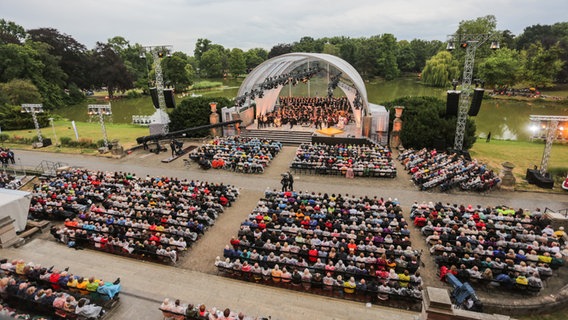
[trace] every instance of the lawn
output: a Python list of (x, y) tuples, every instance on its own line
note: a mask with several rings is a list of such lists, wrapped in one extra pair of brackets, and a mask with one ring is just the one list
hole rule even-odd
[[(116, 138), (125, 149), (135, 146), (137, 137), (144, 136), (149, 134), (149, 128), (128, 124), (105, 123), (108, 138), (109, 142)], [(104, 138), (99, 121), (92, 122), (75, 122), (80, 139), (90, 139), (95, 142)], [(73, 153), (95, 153), (96, 150), (65, 148), (57, 148), (52, 127), (41, 128), (42, 137), (52, 139), (54, 145), (40, 149), (43, 151)], [(55, 132), (58, 140), (62, 137), (68, 137), (75, 140), (75, 134), (70, 121), (66, 120), (55, 120), (54, 124)], [(24, 130), (4, 131), (2, 132), (8, 134), (11, 138), (15, 136), (26, 138), (32, 138), (37, 136), (36, 129), (30, 130)], [(5, 145), (17, 149), (32, 149), (32, 146), (27, 144), (16, 144), (6, 142)]]
[[(472, 157), (486, 164), (491, 168), (500, 173), (502, 168), (501, 163), (507, 161), (512, 163), (516, 166), (513, 171), (514, 174), (517, 179), (517, 189), (526, 189), (534, 190), (533, 187), (522, 181), (525, 176), (527, 168), (532, 168), (536, 165), (539, 166), (543, 155), (545, 144), (541, 141), (537, 142), (515, 141), (493, 140), (487, 144), (484, 139), (479, 139), (470, 151)], [(568, 145), (564, 144), (553, 144), (548, 165), (548, 169), (559, 168), (564, 168), (568, 171)]]

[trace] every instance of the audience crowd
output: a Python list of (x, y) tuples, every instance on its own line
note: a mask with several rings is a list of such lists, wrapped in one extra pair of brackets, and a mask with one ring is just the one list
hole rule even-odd
[(290, 167), (292, 170), (320, 174), (342, 175), (351, 178), (356, 176), (369, 177), (388, 177), (392, 178), (396, 177), (396, 168), (393, 162), (391, 151), (387, 146), (382, 146), (378, 144), (360, 145), (350, 145), (341, 144), (333, 145), (318, 143), (314, 144), (310, 143), (308, 144), (304, 143), (299, 146), (296, 152), (296, 155)]
[[(112, 282), (106, 282), (99, 278), (75, 275), (70, 272), (68, 267), (63, 270), (56, 270), (53, 266), (49, 268), (43, 267), (39, 264), (27, 263), (23, 260), (9, 261), (5, 258), (0, 266), (0, 297), (9, 308), (2, 308), (0, 314), (6, 314), (13, 316), (21, 311), (29, 311), (39, 315), (33, 319), (41, 319), (45, 316), (59, 318), (97, 319), (103, 316), (107, 310), (113, 307), (118, 300), (121, 287), (119, 278)], [(28, 315), (27, 320), (32, 316)]]
[(0, 188), (11, 189), (15, 190), (20, 188), (21, 184), (21, 180), (15, 176), (10, 174), (7, 172), (0, 172)]
[(271, 160), (278, 154), (282, 147), (281, 143), (277, 141), (266, 139), (250, 138), (238, 136), (232, 136), (228, 137), (216, 137), (212, 142), (202, 145), (190, 154), (190, 158), (199, 163), (200, 167), (204, 169), (223, 169), (246, 173), (263, 173), (265, 167), (269, 165)]
[(349, 297), (358, 296), (368, 300), (396, 298), (407, 298), (415, 302), (421, 298), (422, 280), (419, 273), (420, 253), (412, 248), (409, 236), (410, 232), (397, 200), (346, 195), (306, 193), (289, 191), (282, 192), (266, 191), (265, 196), (242, 224), (238, 233), (224, 249), (224, 259), (218, 258), (215, 263), (221, 272), (251, 281), (301, 288), (311, 292)]
[(401, 153), (398, 158), (412, 176), (412, 180), (422, 190), (429, 190), (438, 186), (443, 192), (459, 186), (462, 190), (483, 191), (487, 191), (497, 186), (500, 182), (498, 175), (491, 170), (487, 169), (485, 165), (477, 162), (476, 160), (468, 160), (462, 155), (446, 152), (439, 152), (435, 149), (431, 150), (425, 149), (418, 150), (408, 149)]
[(243, 312), (235, 312), (227, 308), (223, 309), (219, 309), (215, 307), (208, 309), (205, 304), (200, 304), (196, 305), (192, 304), (182, 304), (179, 299), (172, 301), (166, 297), (161, 305), (159, 309), (163, 312), (164, 319), (169, 320), (264, 320), (269, 318), (259, 317), (253, 317), (245, 315)]
[(291, 130), (295, 125), (299, 125), (309, 127), (313, 126), (317, 129), (322, 129), (324, 126), (328, 128), (334, 126), (342, 128), (352, 120), (352, 116), (351, 107), (346, 97), (279, 97), (279, 106), (273, 111), (259, 115), (257, 120), (259, 129), (267, 127), (280, 127), (284, 125), (289, 125)]
[(0, 161), (2, 165), (2, 167), (6, 167), (10, 164), (15, 164), (15, 155), (13, 151), (8, 148), (6, 148), (0, 147)]
[(551, 227), (549, 219), (543, 216), (539, 209), (533, 211), (520, 209), (516, 210), (505, 206), (488, 207), (453, 204), (431, 203), (413, 204), (411, 216), (414, 220), (414, 225), (420, 229), (430, 246), (430, 251), (439, 267), (441, 281), (450, 272), (463, 282), (471, 282), (483, 284), (492, 288), (497, 287), (507, 289), (523, 290), (535, 293), (539, 292), (543, 286), (543, 281), (553, 275), (553, 271), (563, 265), (563, 254), (566, 234), (561, 226), (556, 231)]
[(152, 258), (175, 263), (179, 253), (184, 251), (214, 223), (216, 219), (238, 196), (238, 189), (232, 186), (209, 183), (204, 181), (162, 177), (150, 177), (140, 178), (131, 173), (90, 171), (85, 169), (76, 169), (59, 173), (54, 177), (44, 180), (35, 186), (30, 207), (30, 217), (36, 219), (64, 220), (64, 226), (52, 228), (52, 234), (59, 240), (68, 245), (77, 249), (87, 246), (97, 249), (121, 254)]

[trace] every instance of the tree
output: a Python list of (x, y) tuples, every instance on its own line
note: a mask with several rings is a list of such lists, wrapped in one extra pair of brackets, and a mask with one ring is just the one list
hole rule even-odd
[(295, 42), (292, 46), (292, 51), (295, 52), (313, 52), (318, 53), (322, 52), (324, 44), (321, 40), (315, 40), (311, 37), (307, 36), (301, 38), (299, 42)]
[(339, 47), (331, 43), (327, 42), (328, 43), (325, 43), (323, 48), (322, 53), (338, 56), (340, 55), (340, 52)]
[(445, 51), (441, 51), (426, 62), (426, 66), (422, 72), (422, 78), (424, 83), (431, 86), (442, 87), (446, 86), (454, 79), (459, 78), (459, 73), (460, 73), (458, 61), (454, 59), (450, 53)]
[[(29, 80), (14, 79), (6, 83), (0, 83), (0, 127), (5, 130), (13, 130), (30, 129), (35, 127), (32, 117), (28, 114), (23, 114), (21, 111), (21, 104), (28, 103), (42, 103), (42, 97), (36, 86)], [(38, 114), (37, 116), (40, 126), (46, 126), (48, 122), (46, 114)]]
[[(479, 17), (474, 20), (462, 20), (459, 24), (459, 26), (456, 32), (457, 35), (476, 34), (489, 34), (496, 33), (496, 29), (497, 21), (495, 15), (488, 15), (483, 17)], [(476, 50), (474, 62), (477, 64), (490, 55), (492, 50), (491, 50), (489, 45), (481, 45)], [(454, 41), (461, 41), (454, 44), (459, 48), (452, 52), (456, 60), (464, 62), (465, 58), (466, 49), (459, 49), (462, 39), (459, 38)]]
[(241, 49), (235, 48), (231, 50), (229, 58), (229, 72), (236, 78), (238, 75), (243, 74), (246, 72), (246, 61), (244, 53)]
[(269, 59), (274, 57), (292, 52), (292, 45), (290, 44), (285, 44), (281, 43), (272, 47), (268, 54), (268, 57)]
[[(195, 98), (187, 98), (181, 101), (175, 109), (171, 112), (170, 117), (171, 121), (169, 126), (171, 131), (176, 131), (209, 124), (210, 107), (209, 102), (217, 102), (217, 109), (220, 110), (224, 107), (230, 107), (234, 105), (228, 98), (222, 97), (197, 97)], [(190, 134), (191, 137), (203, 137), (209, 135), (209, 130), (202, 130)]]
[(201, 75), (207, 77), (222, 77), (223, 73), (222, 52), (219, 51), (219, 49), (213, 49), (204, 53), (202, 57), (201, 56), (200, 71)]
[(377, 64), (379, 60), (381, 53), (376, 49), (381, 47), (381, 40), (380, 36), (371, 36), (370, 38), (361, 40), (358, 46), (356, 46), (355, 57), (355, 68), (364, 76), (369, 78), (378, 75), (378, 68)]
[(381, 45), (379, 57), (377, 61), (378, 75), (383, 77), (387, 80), (392, 80), (397, 77), (400, 73), (397, 62), (397, 42), (395, 37), (391, 34), (383, 34), (380, 39), (381, 41)]
[(22, 26), (18, 25), (14, 22), (10, 21), (6, 21), (5, 19), (0, 19), (0, 44), (22, 44), (26, 38), (27, 34)]
[(496, 50), (492, 55), (479, 64), (479, 77), (485, 81), (488, 85), (507, 86), (513, 86), (516, 82), (519, 76), (520, 66), (518, 52), (512, 49), (502, 48), (500, 50)]
[(245, 52), (246, 67), (248, 71), (252, 70), (263, 62), (268, 59), (268, 53), (265, 49), (259, 48), (253, 48)]
[(74, 84), (81, 88), (86, 89), (91, 85), (88, 81), (87, 70), (88, 60), (86, 47), (77, 41), (72, 36), (65, 34), (61, 34), (58, 30), (51, 28), (41, 28), (37, 29), (28, 30), (31, 40), (47, 44), (47, 53), (58, 58), (58, 65), (66, 75), (64, 87)]
[(204, 38), (199, 38), (196, 43), (194, 51), (194, 56), (199, 62), (201, 59), (202, 55), (210, 49), (210, 46), (212, 42), (208, 39)]
[(149, 72), (148, 68), (152, 63), (152, 58), (147, 54), (147, 59), (143, 59), (139, 56), (144, 52), (144, 48), (139, 43), (132, 44), (127, 40), (120, 36), (116, 36), (106, 41), (121, 58), (128, 72), (132, 77), (135, 87), (141, 89), (146, 92), (148, 92), (148, 86)]
[(440, 41), (436, 40), (431, 41), (427, 41), (418, 39), (413, 39), (410, 43), (410, 47), (412, 51), (415, 58), (415, 72), (421, 72), (424, 68), (426, 64), (426, 61), (433, 57), (435, 55), (441, 50), (445, 48), (444, 44)]
[(107, 87), (108, 96), (112, 98), (117, 91), (123, 92), (133, 88), (133, 80), (119, 54), (113, 49), (112, 45), (99, 42), (98, 41), (95, 48), (92, 52), (91, 73), (93, 83), (100, 87)]
[(36, 86), (29, 80), (17, 79), (13, 79), (6, 83), (0, 83), (0, 92), (2, 92), (3, 98), (10, 104), (15, 106), (19, 106), (25, 103), (42, 103), (42, 98), (41, 94)]
[(358, 40), (346, 38), (344, 42), (339, 45), (339, 56), (343, 59), (348, 62), (352, 65), (356, 65), (356, 59), (357, 45), (359, 42)]
[(540, 42), (531, 44), (527, 50), (521, 50), (521, 59), (523, 62), (523, 78), (532, 86), (541, 87), (548, 87), (553, 85), (558, 74), (562, 69), (564, 62), (559, 58), (561, 50), (558, 44), (553, 46), (546, 51)]
[(415, 68), (416, 64), (416, 58), (412, 49), (409, 42), (405, 40), (398, 42), (397, 47), (397, 52), (396, 56), (398, 67), (401, 71), (406, 72), (416, 72)]
[[(401, 141), (406, 148), (413, 148), (417, 149), (426, 148), (432, 148), (445, 149), (453, 146), (457, 120), (455, 116), (449, 117), (445, 117), (445, 101), (435, 97), (403, 97), (384, 104), (387, 108), (391, 108), (395, 106), (404, 106), (405, 108), (401, 118), (403, 122), (403, 128), (400, 135)], [(470, 119), (467, 119), (463, 146), (466, 150), (471, 148), (476, 140), (475, 133), (476, 129), (475, 122)], [(394, 112), (391, 112), (391, 121), (394, 120)]]
[(192, 82), (191, 73), (192, 69), (187, 60), (187, 56), (182, 52), (174, 52), (171, 57), (164, 58), (161, 62), (165, 83), (172, 85), (177, 92), (185, 91)]

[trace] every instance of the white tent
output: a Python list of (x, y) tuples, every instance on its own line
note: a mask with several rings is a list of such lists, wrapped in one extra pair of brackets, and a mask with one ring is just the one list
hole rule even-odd
[(23, 231), (25, 230), (27, 222), (27, 218), (31, 200), (31, 193), (17, 190), (13, 190), (0, 188), (0, 219), (8, 216), (15, 220), (13, 224), (15, 228), (16, 232)]

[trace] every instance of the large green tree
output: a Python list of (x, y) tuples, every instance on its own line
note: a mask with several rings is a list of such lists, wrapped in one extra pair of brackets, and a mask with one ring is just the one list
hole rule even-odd
[(212, 49), (205, 52), (201, 58), (200, 67), (200, 75), (204, 77), (211, 77), (209, 78), (222, 77), (223, 75), (223, 62), (222, 60), (224, 52), (221, 52), (218, 48)]
[(422, 78), (424, 83), (431, 86), (442, 87), (446, 86), (454, 79), (458, 79), (460, 72), (458, 61), (452, 57), (451, 53), (444, 51), (440, 51), (440, 52), (427, 61), (424, 69), (422, 72)]
[(19, 44), (23, 43), (27, 36), (25, 29), (21, 26), (12, 21), (8, 21), (4, 19), (0, 19), (0, 44)]
[(520, 75), (521, 66), (519, 62), (519, 54), (515, 49), (501, 48), (500, 50), (496, 50), (491, 56), (487, 58), (479, 64), (479, 77), (485, 81), (487, 85), (508, 86), (514, 86)]
[[(445, 117), (445, 101), (435, 97), (401, 97), (385, 104), (386, 108), (391, 108), (395, 106), (405, 106), (402, 116), (403, 126), (400, 137), (404, 147), (417, 149), (426, 148), (439, 148), (444, 149), (453, 147), (457, 120), (455, 116)], [(472, 147), (476, 140), (475, 133), (476, 129), (474, 120), (467, 119), (463, 146), (466, 150)], [(394, 112), (391, 112), (391, 122), (394, 118)]]
[(239, 48), (235, 48), (231, 50), (229, 58), (229, 71), (232, 75), (232, 76), (236, 78), (238, 76), (245, 73), (247, 68), (245, 55), (243, 51)]
[(193, 70), (187, 59), (187, 56), (182, 52), (175, 52), (169, 57), (164, 58), (162, 61), (162, 68), (165, 82), (170, 85), (174, 87), (177, 92), (185, 91), (192, 82), (192, 72)]
[(51, 28), (40, 28), (38, 29), (27, 30), (31, 40), (47, 44), (47, 52), (51, 55), (57, 58), (58, 64), (61, 69), (66, 75), (66, 80), (64, 85), (67, 87), (72, 84), (84, 89), (90, 88), (87, 74), (88, 64), (87, 50), (85, 46), (77, 41), (70, 35), (60, 33), (58, 30)]
[(400, 71), (397, 62), (397, 41), (393, 34), (383, 34), (380, 38), (381, 42), (380, 53), (377, 62), (378, 75), (385, 78), (387, 80), (392, 80), (400, 75)]
[(133, 88), (133, 79), (126, 67), (120, 55), (115, 50), (111, 44), (105, 43), (97, 42), (95, 49), (92, 52), (91, 72), (92, 78), (92, 82), (99, 87), (107, 87), (108, 97), (112, 98), (115, 92), (122, 92)]
[(565, 63), (560, 58), (561, 50), (558, 44), (551, 47), (546, 50), (540, 42), (534, 44), (531, 44), (527, 50), (522, 50), (521, 55), (523, 63), (523, 78), (529, 85), (539, 87), (551, 87), (557, 79), (556, 77)]

